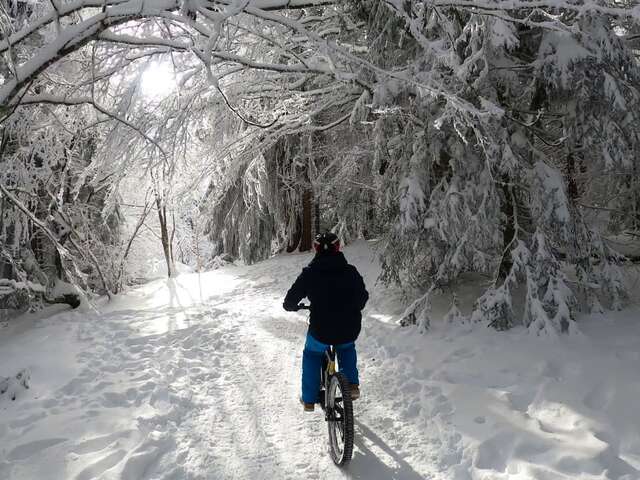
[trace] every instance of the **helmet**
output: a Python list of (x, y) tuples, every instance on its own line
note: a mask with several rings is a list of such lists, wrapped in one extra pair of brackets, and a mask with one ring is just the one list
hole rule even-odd
[(317, 253), (337, 253), (340, 248), (340, 242), (338, 237), (334, 233), (328, 232), (316, 234), (313, 243), (314, 248)]

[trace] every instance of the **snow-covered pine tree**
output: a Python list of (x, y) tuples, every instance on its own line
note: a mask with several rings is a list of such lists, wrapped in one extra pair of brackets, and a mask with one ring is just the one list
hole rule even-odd
[[(483, 272), (497, 279), (479, 300), (473, 317), (503, 330), (517, 321), (543, 332), (572, 331), (573, 296), (563, 270), (575, 266), (588, 270), (582, 277), (616, 304), (623, 291), (613, 260), (617, 258), (597, 238), (603, 233), (584, 220), (584, 203), (589, 203), (591, 191), (581, 186), (588, 173), (605, 172), (607, 188), (627, 181), (637, 165), (637, 131), (630, 123), (637, 105), (638, 64), (617, 30), (625, 18), (620, 10), (607, 14), (589, 6), (557, 8), (548, 4), (555, 16), (547, 18), (545, 5), (533, 13), (525, 5), (497, 7), (501, 17), (469, 7), (443, 8), (425, 3), (365, 2), (369, 9), (369, 27), (390, 43), (418, 45), (419, 52), (397, 69), (407, 81), (389, 78), (385, 96), (374, 97), (385, 118), (378, 120), (379, 148), (390, 151), (395, 165), (383, 173), (394, 178), (384, 183), (391, 191), (387, 205), (394, 220), (383, 254), (384, 278), (427, 289), (450, 283), (465, 271)], [(515, 320), (512, 305), (515, 285), (526, 285), (525, 318)], [(415, 321), (429, 306), (428, 295), (408, 309), (405, 322)], [(378, 12), (390, 8), (406, 23), (396, 27)], [(415, 149), (415, 142), (425, 141), (429, 148)], [(427, 152), (416, 163), (415, 151)], [(615, 199), (601, 198), (604, 205)], [(392, 130), (380, 122), (393, 123)]]

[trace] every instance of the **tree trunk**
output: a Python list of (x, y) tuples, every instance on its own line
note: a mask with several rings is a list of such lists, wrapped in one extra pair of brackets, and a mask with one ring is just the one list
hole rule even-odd
[(201, 273), (202, 268), (202, 264), (200, 248), (200, 243), (199, 224), (192, 222), (192, 226), (194, 233), (194, 250), (196, 258), (196, 271)]
[(174, 274), (170, 238), (168, 230), (166, 212), (166, 206), (162, 205), (159, 197), (156, 193), (156, 204), (160, 226), (161, 234), (161, 240), (167, 268), (168, 277), (171, 278)]
[(574, 155), (571, 153), (569, 153), (566, 158), (567, 185), (567, 190), (568, 196), (571, 202), (572, 206), (574, 206), (579, 197), (579, 191), (578, 184), (576, 176), (576, 161)]
[(312, 247), (312, 193), (310, 189), (306, 189), (303, 195), (302, 208), (302, 228), (300, 245), (299, 250), (301, 252), (310, 251)]
[(296, 250), (300, 243), (301, 237), (301, 223), (299, 218), (296, 218), (296, 226), (294, 231), (291, 237), (290, 237), (288, 245), (286, 249), (286, 253), (291, 253)]
[[(518, 207), (513, 202), (513, 196), (511, 191), (511, 187), (506, 184), (509, 179), (503, 178), (504, 182), (502, 186), (503, 196), (503, 200), (501, 206), (501, 210), (504, 217), (504, 222), (502, 227), (503, 239), (503, 245), (505, 249), (511, 244), (515, 237), (514, 216), (514, 209)], [(498, 273), (498, 280), (500, 284), (504, 282), (511, 269), (513, 262), (511, 255), (511, 248), (505, 251), (500, 263)]]
[(315, 215), (314, 219), (315, 229), (315, 233), (318, 234), (323, 233), (321, 232), (320, 209), (319, 201), (316, 197), (316, 201), (314, 203), (314, 213)]
[[(5, 201), (3, 196), (0, 196), (0, 240), (3, 244), (8, 246), (10, 243), (9, 238), (12, 227), (11, 223), (5, 226), (4, 222), (5, 214)], [(10, 262), (2, 255), (0, 258), (0, 278), (12, 278), (13, 268)]]
[(172, 265), (175, 265), (174, 251), (173, 248), (176, 229), (175, 217), (175, 213), (173, 211), (172, 214), (172, 228), (169, 243), (169, 247), (171, 262)]
[[(67, 281), (62, 261), (62, 258), (58, 249), (54, 249), (54, 262), (56, 278), (57, 278), (63, 281)], [(61, 244), (64, 245), (64, 242), (61, 241)]]
[(632, 230), (636, 231), (640, 230), (640, 184), (638, 168), (637, 163), (634, 162), (633, 167), (633, 174), (627, 181), (631, 184), (630, 186), (632, 199), (631, 212), (632, 217), (631, 226)]

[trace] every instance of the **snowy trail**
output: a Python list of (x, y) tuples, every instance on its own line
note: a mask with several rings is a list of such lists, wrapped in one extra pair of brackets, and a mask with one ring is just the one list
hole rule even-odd
[[(243, 478), (344, 478), (345, 474), (336, 468), (327, 455), (325, 423), (321, 414), (303, 415), (298, 401), (300, 358), (306, 323), (304, 316), (288, 314), (280, 309), (284, 287), (297, 273), (288, 265), (267, 266), (268, 276), (244, 278), (213, 273), (204, 280), (217, 284), (202, 285), (203, 278), (193, 275), (184, 285), (182, 280), (155, 283), (137, 292), (138, 297), (119, 299), (100, 314), (70, 314), (81, 350), (76, 355), (77, 375), (48, 397), (23, 404), (24, 410), (39, 411), (9, 424), (8, 439), (15, 443), (0, 466), (12, 478), (134, 479)], [(349, 472), (349, 478), (423, 478), (360, 419), (358, 449)], [(394, 470), (369, 453), (376, 448), (400, 463)], [(64, 433), (32, 442), (20, 440), (33, 436), (46, 437), (46, 430)], [(209, 293), (205, 298), (193, 298), (203, 290)]]
[[(201, 275), (184, 275), (173, 281), (157, 281), (140, 288), (95, 311), (63, 313), (48, 318), (27, 320), (0, 330), (0, 360), (7, 371), (30, 367), (33, 387), (12, 403), (0, 397), (0, 479), (126, 479), (328, 479), (541, 480), (562, 479), (637, 480), (640, 476), (640, 384), (637, 363), (640, 359), (640, 329), (636, 322), (620, 320), (626, 331), (615, 335), (605, 322), (585, 323), (587, 336), (561, 345), (527, 337), (449, 326), (420, 337), (413, 330), (399, 329), (386, 321), (400, 303), (390, 295), (373, 294), (359, 346), (359, 364), (363, 380), (363, 396), (356, 404), (356, 450), (348, 471), (337, 470), (327, 454), (325, 425), (321, 413), (303, 414), (298, 402), (301, 353), (306, 326), (305, 315), (285, 313), (280, 307), (284, 292), (309, 256), (294, 255), (276, 258), (251, 267), (231, 267)], [(348, 256), (363, 272), (371, 289), (377, 272), (369, 248), (354, 249)]]

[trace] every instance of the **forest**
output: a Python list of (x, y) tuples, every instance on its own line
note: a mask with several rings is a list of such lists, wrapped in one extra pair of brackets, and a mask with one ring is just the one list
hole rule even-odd
[[(519, 324), (535, 334), (553, 335), (574, 332), (578, 313), (621, 309), (629, 294), (623, 271), (640, 256), (640, 6), (630, 0), (0, 0), (0, 311), (37, 310), (50, 302), (77, 305), (82, 299), (116, 295), (154, 275), (174, 277), (183, 270), (203, 271), (236, 260), (249, 265), (283, 252), (309, 251), (314, 232), (331, 229), (344, 243), (373, 238), (382, 267), (378, 281), (403, 288), (407, 305), (398, 322), (429, 330), (433, 295), (444, 292), (452, 298), (450, 315), (485, 324), (503, 332)], [(470, 312), (460, 313), (455, 289), (476, 277), (484, 285)]]
[(640, 480), (640, 5), (638, 0), (0, 0), (0, 480)]

